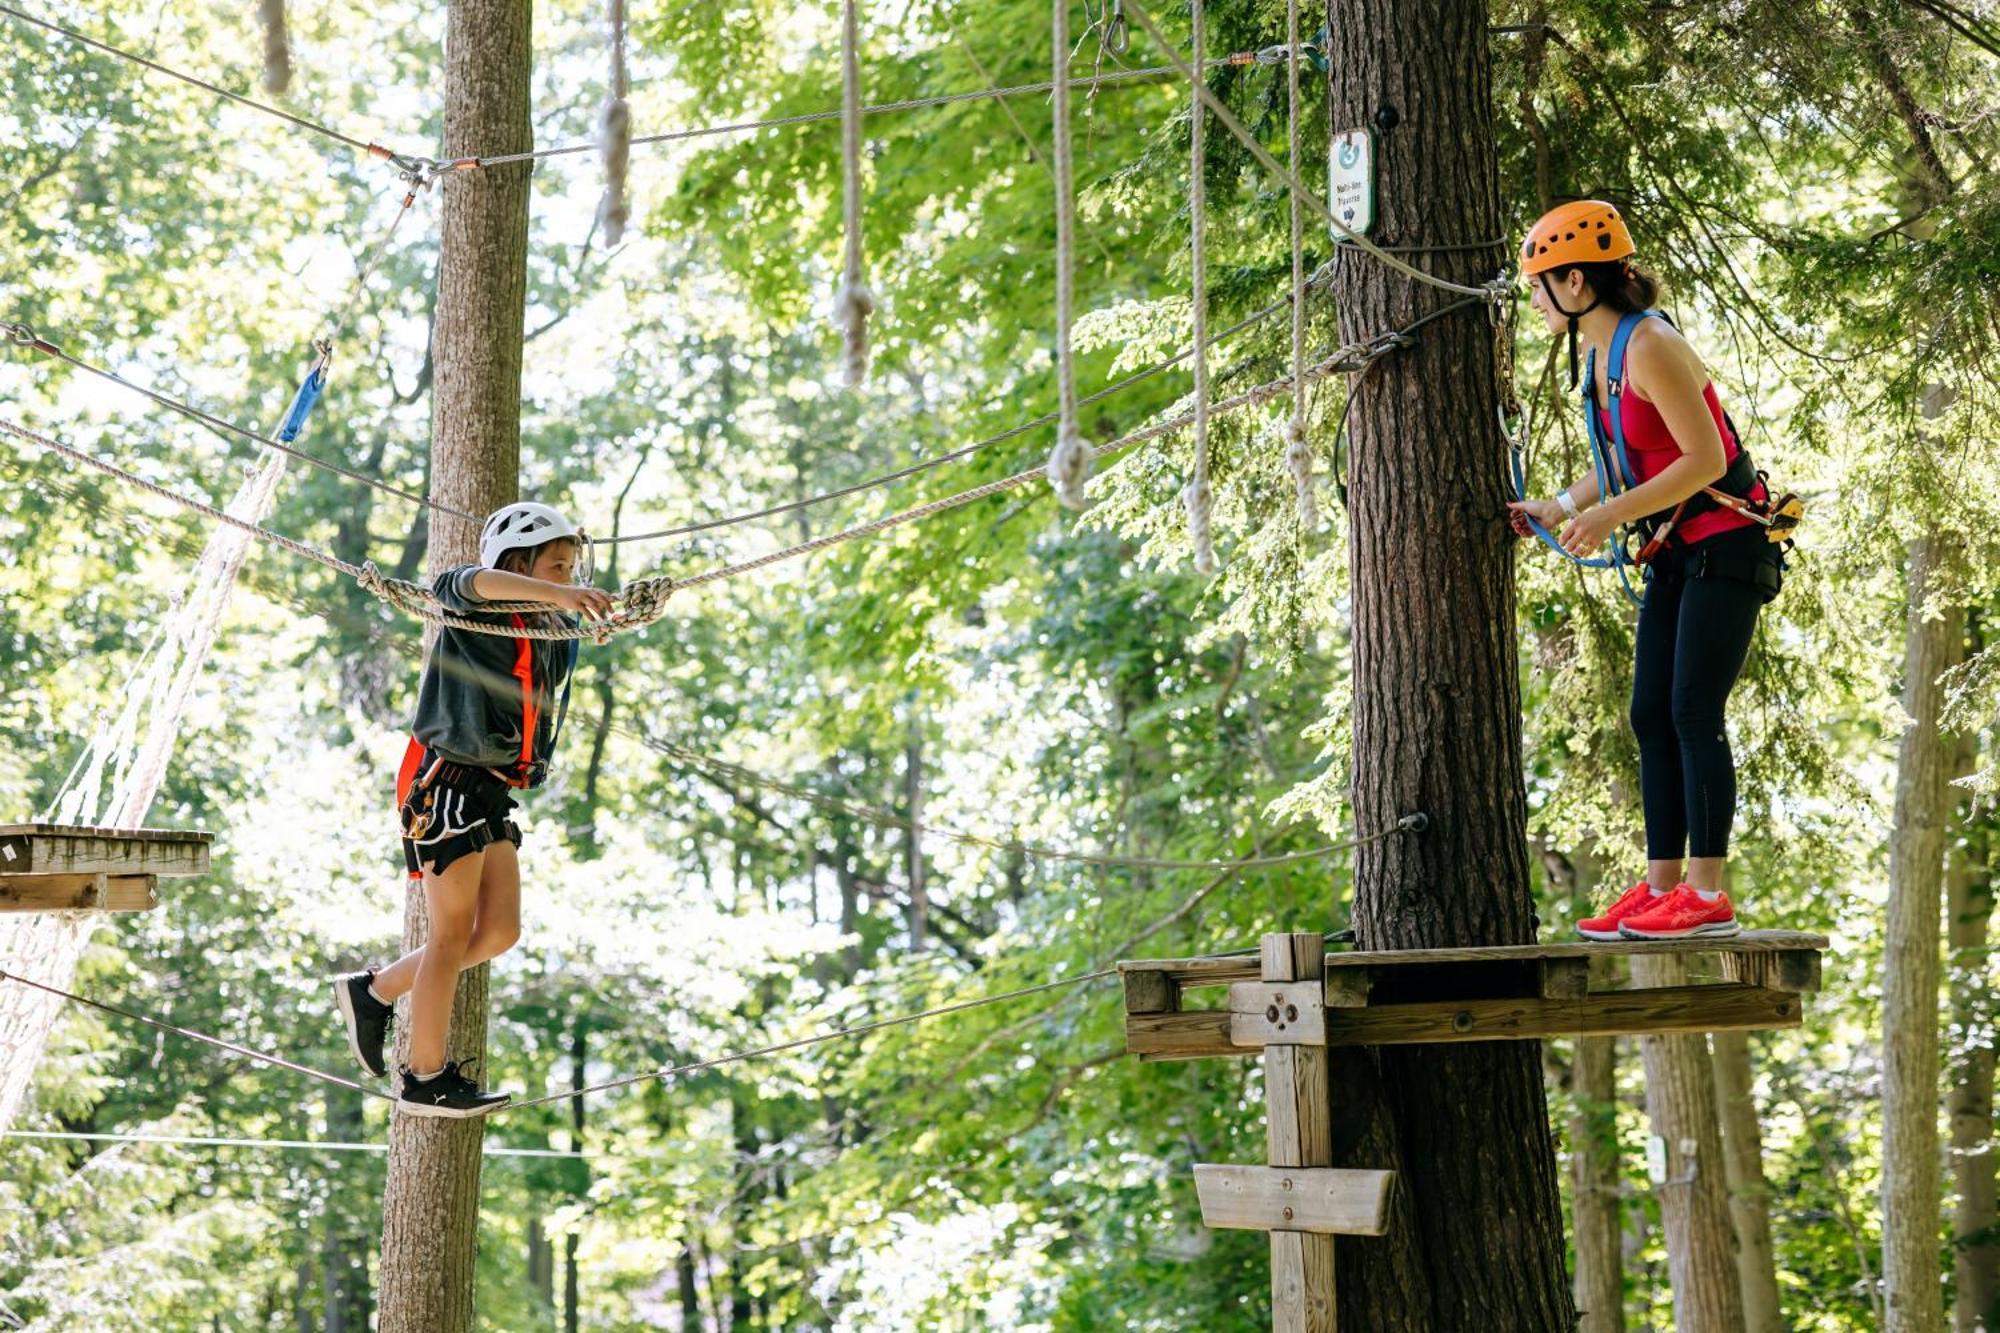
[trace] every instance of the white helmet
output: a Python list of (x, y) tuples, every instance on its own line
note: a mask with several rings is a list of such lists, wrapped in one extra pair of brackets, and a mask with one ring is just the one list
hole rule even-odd
[(496, 567), (501, 555), (508, 550), (535, 547), (551, 541), (565, 538), (582, 541), (581, 531), (553, 507), (535, 502), (517, 502), (501, 507), (486, 520), (481, 534), (480, 561), (486, 567)]

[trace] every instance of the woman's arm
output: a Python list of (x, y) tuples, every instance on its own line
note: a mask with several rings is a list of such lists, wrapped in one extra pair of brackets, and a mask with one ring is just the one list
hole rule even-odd
[(1659, 412), (1681, 454), (1658, 475), (1607, 502), (1606, 515), (1620, 525), (1671, 508), (1722, 478), (1727, 469), (1726, 448), (1703, 394), (1708, 379), (1699, 359), (1683, 339), (1665, 332), (1648, 330), (1651, 336), (1633, 338), (1628, 352), (1627, 393), (1634, 376), (1646, 384), (1647, 398)]

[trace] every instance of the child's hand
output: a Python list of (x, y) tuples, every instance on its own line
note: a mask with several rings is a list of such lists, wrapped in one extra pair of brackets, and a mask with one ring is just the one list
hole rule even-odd
[(556, 605), (586, 618), (600, 620), (609, 617), (613, 611), (614, 600), (611, 594), (597, 587), (574, 585), (553, 585), (556, 593), (550, 598)]

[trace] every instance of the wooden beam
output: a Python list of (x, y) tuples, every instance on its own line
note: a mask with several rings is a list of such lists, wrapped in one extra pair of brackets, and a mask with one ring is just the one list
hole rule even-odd
[(1807, 950), (1789, 950), (1771, 953), (1721, 954), (1721, 974), (1724, 980), (1769, 990), (1799, 993), (1818, 991), (1821, 983), (1821, 958), (1818, 952)]
[(1386, 1228), (1388, 1195), (1395, 1176), (1391, 1171), (1197, 1164), (1193, 1169), (1204, 1222), (1208, 1227), (1327, 1234), (1381, 1235)]
[(1539, 993), (1542, 998), (1555, 999), (1579, 999), (1589, 992), (1589, 973), (1590, 960), (1586, 958), (1565, 957), (1542, 960), (1539, 966)]
[(1128, 1051), (1147, 1059), (1172, 1059), (1254, 1054), (1253, 1050), (1237, 1048), (1231, 1040), (1231, 1014), (1226, 1008), (1177, 1012), (1128, 1014), (1126, 1024)]
[(26, 912), (71, 910), (144, 911), (157, 907), (157, 877), (152, 875), (114, 875), (80, 873), (55, 875), (0, 875), (0, 912)]
[[(1264, 1056), (1267, 1109), (1267, 1160), (1271, 1168), (1331, 1168), (1330, 1066), (1324, 1045), (1269, 1045)], [(1331, 1234), (1273, 1233), (1271, 1243), (1274, 1333), (1333, 1333), (1335, 1293), (1334, 1252)], [(1324, 937), (1315, 932), (1263, 936), (1260, 949), (1261, 981), (1275, 991), (1304, 982), (1317, 991), (1323, 984)]]
[(1329, 1046), (1405, 1044), (1538, 1039), (1562, 1035), (1656, 1034), (1798, 1027), (1803, 1003), (1797, 995), (1732, 985), (1696, 985), (1655, 989), (1592, 993), (1579, 999), (1480, 1000), (1428, 1002), (1326, 1011)]
[(1325, 1045), (1324, 1003), (1318, 984), (1311, 982), (1244, 982), (1230, 986), (1230, 1038), (1233, 1046), (1254, 1048), (1275, 1045)]
[(1131, 1014), (1172, 1012), (1179, 1008), (1178, 986), (1166, 973), (1155, 971), (1121, 971), (1121, 978), (1126, 1011)]
[(211, 833), (177, 833), (169, 830), (112, 830), (41, 824), (0, 826), (0, 874), (84, 874), (189, 876), (209, 874)]
[(1324, 1000), (1327, 1005), (1337, 1007), (1365, 1007), (1369, 1002), (1374, 974), (1370, 969), (1349, 967), (1328, 970), (1324, 980)]

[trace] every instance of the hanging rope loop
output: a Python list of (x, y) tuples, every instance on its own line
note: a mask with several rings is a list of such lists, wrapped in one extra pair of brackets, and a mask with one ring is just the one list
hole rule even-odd
[(876, 308), (876, 298), (866, 282), (863, 249), (863, 121), (859, 43), (859, 24), (856, 0), (843, 0), (842, 70), (843, 78), (842, 132), (845, 247), (843, 278), (834, 298), (833, 319), (844, 335), (844, 382), (850, 390), (859, 388), (866, 380), (869, 361), (868, 320)]
[(598, 220), (603, 229), (606, 247), (619, 246), (630, 215), (627, 186), (632, 130), (626, 50), (626, 0), (610, 0), (611, 60), (608, 95), (599, 117), (599, 140), (605, 180), (604, 192), (598, 210)]
[(1079, 511), (1086, 506), (1085, 484), (1091, 472), (1092, 451), (1081, 434), (1072, 342), (1075, 254), (1075, 230), (1071, 128), (1069, 0), (1052, 0), (1053, 87), (1053, 166), (1056, 213), (1056, 364), (1059, 400), (1057, 440), (1044, 470), (1061, 504)]

